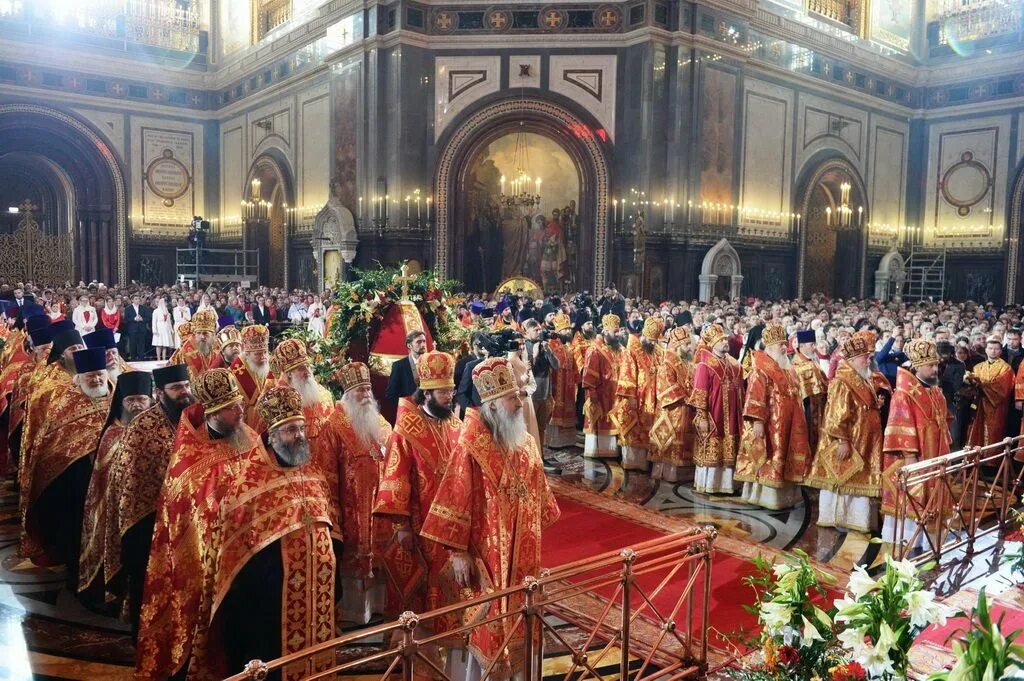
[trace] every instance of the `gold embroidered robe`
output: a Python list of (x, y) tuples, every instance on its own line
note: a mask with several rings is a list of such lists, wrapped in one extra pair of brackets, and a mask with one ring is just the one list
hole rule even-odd
[(696, 434), (693, 424), (694, 408), (686, 402), (693, 390), (694, 371), (692, 365), (680, 358), (676, 351), (670, 350), (665, 352), (656, 376), (657, 398), (657, 414), (650, 435), (651, 445), (649, 461), (666, 463), (675, 466), (693, 466), (693, 450)]
[(560, 428), (575, 429), (577, 421), (576, 416), (576, 398), (577, 390), (580, 380), (580, 372), (572, 355), (572, 349), (564, 344), (559, 338), (553, 338), (548, 342), (550, 350), (558, 360), (559, 366), (558, 370), (552, 370), (553, 402), (549, 424)]
[(264, 392), (275, 385), (277, 381), (273, 372), (269, 372), (264, 380), (260, 381), (249, 369), (243, 357), (239, 355), (233, 361), (230, 367), (245, 397), (245, 423), (258, 433), (262, 433), (265, 427), (256, 409), (256, 404)]
[(584, 407), (584, 433), (598, 435), (617, 435), (611, 415), (614, 406), (619, 363), (619, 353), (613, 352), (602, 336), (594, 339), (587, 354), (582, 375), (582, 383), (586, 396)]
[[(736, 481), (758, 483), (765, 486), (778, 488), (787, 483), (801, 483), (805, 478), (810, 461), (806, 422), (795, 378), (791, 372), (781, 367), (766, 352), (754, 350), (743, 412), (744, 422), (735, 474)], [(764, 438), (757, 438), (753, 432), (753, 421), (763, 422)]]
[(695, 409), (694, 419), (707, 418), (708, 430), (704, 437), (697, 433), (694, 455), (696, 467), (731, 467), (735, 464), (743, 413), (743, 389), (742, 368), (736, 360), (727, 354), (720, 358), (705, 348), (698, 349), (693, 388), (687, 403)]
[[(883, 471), (882, 514), (895, 516), (897, 495), (896, 482), (898, 472), (905, 463), (929, 459), (949, 453), (950, 439), (949, 425), (954, 417), (949, 413), (941, 387), (925, 385), (911, 372), (901, 368), (897, 372), (897, 383), (890, 407), (888, 422), (885, 429), (883, 444)], [(926, 491), (919, 486), (909, 492), (917, 499), (923, 502)]]
[[(541, 534), (543, 529), (557, 520), (560, 513), (556, 500), (549, 488), (536, 442), (528, 433), (524, 444), (509, 454), (499, 449), (477, 408), (466, 413), (466, 422), (446, 473), (421, 530), (420, 535), (451, 549), (469, 552), (479, 572), (476, 594), (489, 589), (498, 591), (521, 584), (526, 577), (539, 574), (541, 566)], [(500, 646), (512, 629), (513, 619), (475, 628), (470, 635), (469, 647), (483, 669), (505, 653)], [(517, 598), (504, 603), (506, 613), (522, 607)], [(513, 650), (522, 645), (522, 634), (513, 635), (509, 645)], [(509, 661), (514, 663), (522, 657), (513, 654)], [(492, 609), (499, 606), (495, 602), (488, 617), (498, 614)]]
[(84, 508), (78, 590), (83, 591), (90, 587), (98, 577), (101, 592), (106, 581), (102, 571), (104, 546), (110, 509), (107, 504), (110, 479), (111, 464), (115, 457), (114, 453), (126, 427), (116, 418), (103, 432), (98, 446), (86, 496)]
[(643, 350), (640, 339), (632, 335), (626, 349), (622, 352), (618, 370), (615, 393), (615, 403), (611, 415), (611, 419), (617, 433), (619, 445), (644, 449), (650, 447), (650, 432), (654, 422), (657, 409), (657, 373), (663, 351), (660, 347), (655, 346), (654, 350), (649, 354)]
[(980, 391), (976, 411), (968, 432), (967, 446), (985, 446), (1002, 441), (1005, 437), (1018, 435), (1015, 433), (1007, 433), (1007, 421), (1014, 397), (1015, 377), (1010, 365), (1000, 358), (993, 361), (985, 361), (976, 365), (971, 372)]
[(212, 349), (210, 355), (202, 355), (196, 347), (193, 339), (189, 338), (172, 355), (169, 360), (169, 364), (186, 364), (191, 382), (195, 382), (199, 375), (210, 369), (224, 367), (224, 361), (221, 355), (221, 343), (215, 339), (212, 343)]
[[(880, 498), (882, 485), (882, 452), (883, 432), (879, 402), (872, 383), (864, 379), (845, 361), (841, 361), (828, 390), (828, 399), (818, 448), (805, 484), (820, 489), (832, 491), (838, 494)], [(851, 451), (850, 458), (842, 462), (836, 457), (840, 442), (849, 442)]]
[(819, 443), (820, 431), (823, 423), (828, 391), (828, 379), (816, 359), (809, 359), (798, 351), (793, 358), (793, 366), (797, 379), (801, 399), (803, 403), (808, 432), (808, 441), (810, 450), (812, 454), (816, 451)]

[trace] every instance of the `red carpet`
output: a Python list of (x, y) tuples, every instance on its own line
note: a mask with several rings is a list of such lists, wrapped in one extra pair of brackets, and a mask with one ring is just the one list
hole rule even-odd
[[(567, 499), (559, 497), (562, 518), (543, 533), (543, 563), (545, 567), (554, 567), (580, 559), (633, 545), (668, 534), (630, 521), (619, 516)], [(710, 605), (711, 645), (720, 650), (734, 650), (734, 646), (740, 646), (742, 639), (750, 638), (756, 626), (756, 617), (744, 610), (743, 605), (753, 602), (753, 591), (742, 583), (742, 578), (753, 573), (753, 565), (747, 561), (716, 551), (713, 560)], [(653, 601), (663, 614), (670, 612), (685, 584), (681, 576), (665, 587)], [(665, 576), (665, 572), (656, 572), (639, 577), (638, 583), (648, 594)], [(699, 587), (702, 583), (699, 578), (695, 590), (697, 597), (695, 621), (699, 623), (702, 611)], [(611, 596), (613, 589), (608, 589), (606, 596)]]
[[(952, 635), (954, 639), (962, 637), (962, 630), (969, 626), (969, 620), (965, 617), (950, 618), (944, 627), (931, 627), (925, 630), (917, 639), (917, 643), (929, 642), (948, 647), (947, 640)], [(1000, 630), (1004, 636), (1014, 631), (1024, 629), (1024, 610), (1005, 606), (994, 603), (990, 600), (989, 605), (991, 620), (998, 623), (1001, 616), (1003, 620), (1000, 626)], [(1015, 643), (1024, 643), (1024, 638), (1019, 637)]]

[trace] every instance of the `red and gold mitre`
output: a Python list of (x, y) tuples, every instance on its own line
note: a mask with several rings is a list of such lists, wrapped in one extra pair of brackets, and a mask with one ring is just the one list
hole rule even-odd
[(645, 320), (642, 331), (643, 337), (651, 340), (656, 341), (660, 339), (664, 331), (664, 324), (658, 317), (650, 317)]
[(506, 358), (494, 357), (480, 362), (474, 369), (472, 373), (472, 381), (478, 392), (483, 403), (517, 392), (519, 388), (514, 376), (510, 362)]
[(553, 321), (554, 329), (557, 332), (567, 331), (572, 329), (573, 325), (570, 317), (564, 313), (560, 313), (554, 317)]
[(669, 331), (668, 338), (668, 347), (671, 349), (675, 349), (684, 344), (690, 342), (692, 335), (689, 327), (684, 325), (685, 326), (678, 326)]
[(727, 339), (727, 336), (723, 327), (719, 324), (711, 324), (704, 329), (701, 334), (701, 341), (710, 349), (722, 341)]
[(249, 326), (243, 327), (240, 333), (243, 352), (267, 351), (269, 347), (269, 331), (268, 327), (264, 325), (255, 324)]
[(939, 360), (935, 343), (929, 340), (923, 339), (915, 339), (906, 344), (904, 348), (904, 352), (910, 360), (913, 367), (917, 368), (930, 365), (938, 364)]
[(602, 317), (601, 323), (603, 331), (618, 331), (621, 326), (621, 320), (617, 315), (611, 314), (607, 314)]
[(446, 389), (454, 388), (454, 376), (455, 360), (453, 356), (447, 353), (437, 351), (424, 354), (417, 363), (419, 386), (421, 390)]
[(205, 415), (210, 415), (220, 410), (244, 399), (239, 385), (231, 370), (223, 368), (214, 368), (201, 373), (192, 384), (193, 391), (197, 400), (203, 405)]
[(775, 323), (770, 323), (765, 326), (762, 335), (762, 341), (765, 347), (776, 344), (785, 344), (787, 341), (787, 335), (785, 329), (782, 325)]
[(866, 340), (869, 347), (873, 349), (876, 345), (877, 341), (877, 334), (873, 331), (869, 329), (864, 329), (853, 334), (853, 337), (860, 337)]
[(868, 338), (863, 334), (859, 333), (854, 335), (843, 343), (841, 347), (843, 355), (846, 359), (850, 359), (861, 356), (867, 355), (873, 352), (873, 344), (869, 343)]
[(392, 304), (387, 308), (376, 334), (371, 343), (368, 363), (374, 374), (386, 376), (390, 374), (391, 367), (394, 362), (408, 356), (409, 352), (406, 343), (406, 337), (410, 332), (419, 331), (425, 333), (427, 349), (433, 351), (434, 345), (430, 330), (415, 304), (410, 301), (401, 301)]
[(234, 326), (228, 326), (221, 330), (218, 336), (222, 349), (233, 344), (241, 344), (241, 335), (238, 329)]
[(200, 333), (204, 332), (213, 333), (217, 332), (217, 314), (211, 309), (204, 309), (196, 312), (191, 319), (191, 328), (194, 333)]
[(344, 392), (363, 386), (371, 387), (370, 369), (364, 362), (350, 362), (339, 369), (339, 373)]
[(270, 388), (264, 392), (257, 402), (256, 407), (259, 416), (267, 426), (268, 430), (278, 427), (292, 421), (304, 419), (301, 397), (297, 391), (288, 386), (277, 385)]
[(183, 343), (190, 338), (193, 334), (193, 328), (191, 322), (185, 322), (179, 326), (177, 331), (179, 340)]
[(278, 344), (274, 351), (272, 359), (278, 374), (284, 374), (291, 370), (310, 363), (305, 343), (301, 340), (296, 338), (291, 338), (284, 340)]

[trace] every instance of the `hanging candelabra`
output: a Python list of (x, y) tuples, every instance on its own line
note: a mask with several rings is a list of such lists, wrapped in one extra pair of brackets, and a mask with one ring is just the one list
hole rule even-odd
[(517, 132), (513, 156), (514, 176), (508, 181), (504, 175), (500, 177), (500, 198), (502, 205), (518, 208), (529, 209), (539, 207), (541, 196), (541, 187), (542, 181), (540, 177), (532, 178), (529, 172), (529, 158), (528, 141), (524, 132)]
[(853, 207), (850, 202), (851, 183), (844, 181), (840, 186), (840, 201), (834, 211), (832, 207), (826, 207), (826, 214), (827, 224), (834, 227), (839, 231), (846, 231), (860, 229), (863, 225), (863, 206)]

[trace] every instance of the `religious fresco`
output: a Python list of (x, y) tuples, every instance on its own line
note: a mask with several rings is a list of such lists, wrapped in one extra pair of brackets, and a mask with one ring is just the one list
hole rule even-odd
[(913, 3), (909, 3), (904, 0), (874, 0), (870, 6), (870, 36), (872, 40), (902, 51), (909, 51), (914, 24)]
[[(523, 133), (528, 153), (516, 160), (516, 134), (499, 138), (482, 149), (470, 163), (465, 182), (464, 268), (466, 282), (477, 278), (479, 287), (471, 290), (493, 290), (500, 281), (513, 276), (525, 276), (539, 283), (547, 291), (561, 290), (574, 281), (578, 265), (575, 261), (579, 231), (578, 210), (580, 191), (579, 170), (565, 150), (550, 138), (532, 133)], [(532, 206), (510, 205), (502, 201), (502, 177), (506, 178), (504, 191), (511, 193), (512, 178), (519, 174), (519, 167), (530, 175), (529, 191), (536, 192), (535, 178), (541, 178), (540, 203)]]
[(720, 69), (706, 68), (704, 74), (701, 149), (701, 196), (703, 200), (730, 204), (734, 203), (733, 194), (734, 130), (735, 122), (736, 76)]
[(229, 55), (250, 45), (251, 23), (251, 0), (223, 0), (219, 5), (219, 19), (218, 26), (220, 34), (221, 55)]

